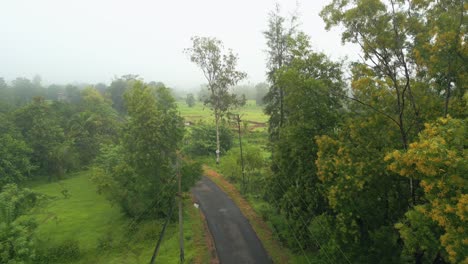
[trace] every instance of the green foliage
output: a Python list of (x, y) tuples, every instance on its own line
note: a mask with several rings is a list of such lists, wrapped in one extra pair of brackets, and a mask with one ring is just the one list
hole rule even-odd
[(317, 156), (318, 148), (313, 135), (332, 134), (336, 125), (340, 121), (341, 103), (339, 97), (344, 85), (342, 80), (341, 65), (330, 61), (325, 55), (313, 52), (310, 48), (309, 39), (303, 34), (298, 34), (294, 40), (290, 40), (291, 45), (289, 49), (293, 56), (289, 64), (275, 71), (275, 83), (281, 87), (284, 92), (283, 105), (283, 125), (274, 131), (270, 130), (272, 153), (272, 175), (267, 180), (265, 191), (270, 201), (277, 205), (291, 223), (292, 232), (301, 234), (299, 238), (300, 246), (294, 237), (290, 236), (287, 239), (293, 247), (313, 250), (320, 247), (309, 232), (304, 232), (312, 216), (322, 214), (327, 208), (320, 186), (316, 168), (313, 161)]
[(192, 47), (185, 50), (190, 57), (191, 61), (199, 66), (203, 73), (208, 83), (208, 89), (210, 93), (209, 97), (206, 99), (205, 104), (210, 106), (214, 113), (216, 129), (216, 162), (219, 163), (219, 156), (221, 151), (220, 146), (220, 133), (219, 128), (221, 119), (232, 109), (245, 104), (245, 95), (240, 98), (230, 92), (230, 88), (246, 77), (246, 73), (237, 70), (237, 62), (238, 58), (230, 49), (225, 55), (223, 51), (223, 45), (221, 41), (215, 38), (201, 37), (192, 37)]
[[(215, 155), (216, 147), (216, 128), (214, 125), (202, 123), (198, 123), (191, 127), (188, 134), (184, 140), (186, 143), (184, 146), (184, 152), (190, 155)], [(224, 126), (220, 126), (219, 129), (220, 147), (221, 153), (226, 153), (232, 147), (233, 143), (233, 134), (228, 127)]]
[(81, 257), (81, 253), (78, 241), (74, 240), (68, 240), (59, 245), (45, 249), (39, 250), (35, 259), (35, 263), (69, 263), (73, 262), (77, 260)]
[(35, 258), (35, 249), (33, 237), (33, 232), (37, 224), (32, 219), (21, 217), (23, 215), (32, 207), (36, 204), (37, 195), (28, 189), (20, 189), (16, 184), (7, 184), (2, 189), (0, 193), (0, 262), (9, 264), (20, 263), (26, 263)]
[(0, 211), (1, 221), (7, 224), (11, 223), (20, 216), (26, 213), (26, 211), (35, 205), (37, 198), (35, 193), (28, 189), (21, 189), (15, 184), (7, 184), (1, 189), (0, 196)]
[(415, 210), (411, 210), (406, 213), (403, 221), (396, 224), (395, 225), (399, 232), (401, 238), (404, 242), (403, 259), (411, 260), (413, 256), (417, 255), (424, 263), (428, 263), (434, 261), (442, 248), (440, 244), (439, 238), (442, 232), (441, 228), (432, 220), (423, 214), (420, 206), (416, 206)]
[(117, 112), (111, 107), (111, 103), (102, 96), (95, 88), (88, 87), (81, 91), (81, 95), (82, 99), (78, 105), (78, 109), (71, 116), (66, 125), (68, 137), (72, 138), (74, 147), (78, 153), (81, 164), (86, 165), (90, 163), (95, 158), (99, 152), (99, 146), (102, 144), (107, 144), (115, 142), (118, 136), (118, 131), (120, 127)]
[[(454, 119), (450, 117), (438, 119), (435, 123), (426, 124), (417, 141), (411, 143), (407, 151), (395, 151), (387, 155), (386, 159), (392, 161), (389, 169), (405, 177), (415, 177), (420, 180), (420, 184), (424, 191), (425, 202), (407, 213), (407, 218), (410, 224), (410, 228), (402, 224), (397, 225), (404, 239), (408, 240), (406, 247), (409, 252), (416, 252), (420, 254), (427, 254), (433, 257), (437, 254), (437, 250), (442, 246), (449, 261), (456, 263), (463, 263), (468, 261), (468, 247), (465, 242), (468, 235), (466, 228), (468, 217), (468, 197), (467, 193), (468, 179), (468, 163), (466, 157), (466, 149), (468, 136), (466, 120)], [(426, 233), (420, 233), (434, 226), (436, 222), (438, 227), (431, 237)], [(430, 237), (426, 239), (414, 241), (414, 237)], [(441, 241), (438, 245), (436, 238)], [(414, 228), (418, 225), (422, 228)]]
[(224, 175), (234, 182), (241, 183), (245, 180), (246, 187), (243, 185), (244, 191), (260, 190), (261, 180), (262, 180), (260, 172), (264, 165), (265, 161), (262, 155), (262, 151), (259, 147), (255, 146), (246, 145), (243, 146), (243, 153), (244, 165), (245, 179), (242, 179), (242, 162), (240, 152), (238, 148), (229, 151), (225, 158), (225, 160), (221, 166), (221, 170)]
[(430, 86), (434, 88), (441, 97), (445, 97), (443, 105), (439, 103), (438, 107), (443, 109), (445, 117), (448, 113), (453, 117), (467, 117), (466, 106), (466, 101), (463, 97), (467, 90), (467, 77), (466, 73), (468, 70), (466, 60), (468, 54), (468, 50), (464, 39), (467, 33), (467, 29), (465, 20), (467, 7), (465, 1), (460, 0), (445, 2), (417, 1), (412, 12), (416, 13), (409, 18), (411, 23), (410, 25), (411, 33), (414, 37), (414, 58), (417, 63), (422, 66), (423, 70), (419, 73)]
[(186, 95), (186, 99), (185, 100), (186, 104), (190, 107), (193, 107), (195, 104), (196, 103), (194, 95), (191, 93), (190, 93)]
[(203, 174), (202, 164), (198, 162), (188, 162), (184, 161), (180, 169), (181, 176), (182, 190), (184, 192), (188, 192), (192, 186), (194, 186), (197, 181), (201, 179), (201, 177)]
[[(171, 180), (174, 174), (173, 163), (176, 157), (176, 150), (183, 134), (183, 126), (182, 119), (178, 115), (175, 102), (167, 88), (163, 86), (151, 87), (138, 80), (125, 94), (126, 107), (129, 117), (123, 131), (122, 146), (103, 146), (101, 155), (97, 159), (99, 169), (95, 170), (94, 180), (98, 186), (98, 191), (105, 194), (108, 199), (118, 204), (126, 214), (132, 217), (136, 217), (146, 213), (146, 217), (151, 216), (165, 216), (171, 203), (174, 193), (174, 186)], [(154, 207), (155, 199), (159, 206)]]
[(12, 87), (11, 92), (13, 101), (16, 106), (22, 106), (27, 104), (31, 102), (34, 97), (43, 97), (45, 94), (45, 90), (41, 88), (40, 80), (33, 82), (26, 78), (17, 78), (12, 81)]
[(31, 220), (18, 220), (8, 224), (4, 222), (0, 222), (0, 259), (1, 263), (9, 264), (30, 263), (36, 256), (34, 239), (33, 238), (33, 233), (36, 226), (35, 222)]
[(50, 106), (41, 98), (35, 98), (33, 103), (26, 105), (15, 112), (14, 116), (16, 125), (27, 143), (33, 150), (31, 158), (32, 163), (38, 166), (41, 174), (49, 174), (49, 177), (54, 176), (61, 176), (67, 170), (72, 168), (75, 163), (73, 155), (70, 150), (70, 142), (67, 142), (64, 132)]
[(24, 141), (16, 139), (9, 134), (0, 134), (0, 156), (2, 157), (0, 161), (0, 188), (2, 188), (5, 184), (10, 183), (19, 183), (24, 182), (27, 178), (31, 176), (31, 172), (36, 168), (30, 163), (30, 157), (32, 150), (28, 147)]
[[(291, 57), (291, 44), (290, 40), (296, 35), (297, 15), (292, 15), (289, 20), (281, 15), (281, 12), (279, 4), (277, 4), (275, 10), (270, 13), (268, 20), (268, 28), (263, 34), (267, 42), (268, 61), (267, 62), (267, 74), (270, 85), (269, 90), (263, 98), (263, 102), (265, 103), (265, 113), (269, 115), (269, 127), (270, 137), (273, 139), (277, 138), (279, 133), (279, 128), (283, 126), (285, 119), (285, 111), (284, 106), (285, 94), (284, 87), (278, 83), (276, 72), (281, 68), (288, 65)], [(285, 24), (289, 22), (289, 27)]]
[(108, 87), (107, 91), (109, 94), (112, 101), (112, 105), (117, 112), (121, 114), (125, 114), (126, 112), (125, 102), (124, 97), (125, 92), (132, 87), (133, 84), (137, 81), (138, 77), (138, 75), (134, 75), (128, 74), (130, 75), (125, 75), (112, 81), (111, 85)]
[(230, 109), (243, 103), (235, 95), (230, 93), (229, 88), (233, 86), (246, 77), (246, 73), (236, 70), (238, 57), (230, 51), (226, 54), (223, 54), (223, 45), (221, 41), (215, 38), (201, 37), (192, 37), (192, 47), (185, 50), (185, 52), (190, 56), (190, 60), (194, 63), (198, 65), (203, 72), (208, 83), (208, 88), (210, 94), (205, 103), (211, 107), (215, 113), (216, 119), (220, 117)]

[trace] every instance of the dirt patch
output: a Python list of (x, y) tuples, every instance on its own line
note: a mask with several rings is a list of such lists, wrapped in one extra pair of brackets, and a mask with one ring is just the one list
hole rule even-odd
[(272, 259), (277, 263), (289, 263), (289, 257), (282, 252), (286, 252), (281, 246), (275, 239), (271, 230), (269, 227), (250, 205), (241, 195), (235, 186), (226, 180), (223, 176), (212, 169), (205, 165), (204, 164), (203, 168), (205, 175), (217, 184), (221, 189), (228, 194), (230, 198), (234, 201), (246, 218), (247, 218), (260, 239), (263, 243), (265, 248)]

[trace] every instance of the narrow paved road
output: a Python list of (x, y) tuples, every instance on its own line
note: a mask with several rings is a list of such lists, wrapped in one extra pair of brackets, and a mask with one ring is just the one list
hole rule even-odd
[(247, 264), (251, 263), (260, 264), (268, 264), (272, 263), (256, 234), (247, 220), (232, 200), (211, 180), (204, 176), (191, 190), (199, 204), (206, 218), (208, 226), (212, 234), (219, 259), (221, 264)]

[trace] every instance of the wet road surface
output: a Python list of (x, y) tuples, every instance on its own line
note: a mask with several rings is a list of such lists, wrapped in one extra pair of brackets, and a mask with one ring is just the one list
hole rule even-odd
[(209, 228), (214, 240), (217, 253), (221, 264), (270, 264), (272, 263), (261, 242), (258, 238), (252, 227), (236, 205), (216, 184), (206, 177), (204, 175), (201, 180), (191, 189), (205, 217)]

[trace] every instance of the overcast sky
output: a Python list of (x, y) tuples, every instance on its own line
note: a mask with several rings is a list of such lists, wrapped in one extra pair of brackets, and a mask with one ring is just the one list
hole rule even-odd
[[(32, 78), (36, 73), (41, 76), (45, 84), (57, 83), (62, 84), (77, 82), (95, 83), (102, 82), (109, 84), (114, 77), (129, 73), (138, 74), (147, 81), (161, 81), (170, 86), (181, 89), (188, 89), (196, 87), (205, 82), (199, 69), (189, 60), (182, 50), (190, 46), (190, 37), (195, 35), (216, 37), (224, 42), (225, 47), (233, 49), (239, 56), (239, 68), (247, 73), (249, 77), (246, 82), (256, 83), (265, 80), (266, 45), (262, 33), (267, 27), (268, 14), (274, 7), (274, 0), (116, 0), (0, 0), (0, 76), (9, 81), (17, 77)], [(328, 32), (324, 29), (324, 24), (318, 13), (330, 0), (303, 1), (298, 4), (302, 24), (301, 29), (312, 37), (312, 47), (335, 58), (347, 56), (352, 59), (356, 58), (357, 47), (341, 45), (340, 31), (336, 30)], [(295, 9), (296, 1), (278, 1), (286, 15)]]

